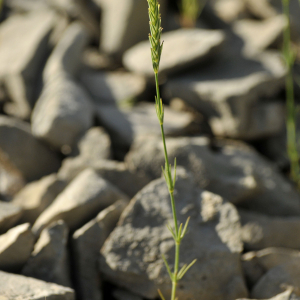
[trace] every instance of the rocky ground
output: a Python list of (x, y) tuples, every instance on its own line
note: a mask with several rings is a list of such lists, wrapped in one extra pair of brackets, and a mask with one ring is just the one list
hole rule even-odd
[[(147, 37), (149, 30), (146, 0), (7, 0), (1, 15), (0, 34), (0, 300), (135, 300), (158, 299), (158, 287), (169, 300), (171, 285), (161, 255), (165, 255), (172, 267), (174, 259), (174, 244), (166, 225), (173, 218), (166, 185), (161, 176), (161, 166), (164, 162), (163, 148), (154, 106), (155, 87)], [(191, 216), (190, 227), (181, 247), (181, 265), (196, 258), (197, 262), (178, 285), (178, 300), (225, 300), (248, 299), (300, 300), (300, 194), (288, 177), (289, 161), (286, 153), (284, 85), (286, 72), (281, 54), (282, 34), (286, 21), (282, 14), (281, 0), (208, 0), (195, 28), (182, 28), (176, 2), (171, 0), (161, 0), (164, 48), (161, 61), (160, 83), (165, 109), (165, 129), (170, 159), (177, 158), (178, 170), (175, 198), (180, 222)], [(294, 45), (300, 47), (300, 8), (298, 0), (292, 0), (291, 13)], [(300, 99), (300, 88), (295, 84), (296, 101)], [(295, 79), (299, 68), (300, 55), (296, 59)]]

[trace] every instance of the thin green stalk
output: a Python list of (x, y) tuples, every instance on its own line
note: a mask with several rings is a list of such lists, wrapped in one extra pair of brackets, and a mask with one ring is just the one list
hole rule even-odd
[(282, 0), (284, 14), (286, 19), (286, 26), (284, 31), (284, 35), (283, 52), (287, 68), (286, 85), (286, 97), (287, 119), (286, 123), (287, 131), (287, 150), (290, 161), (291, 169), (291, 177), (300, 188), (300, 177), (299, 154), (297, 148), (296, 120), (296, 110), (294, 96), (294, 88), (293, 67), (295, 58), (295, 54), (293, 51), (291, 43), (291, 34), (290, 11), (290, 0)]
[[(176, 291), (178, 282), (185, 274), (188, 270), (196, 261), (196, 259), (188, 265), (184, 265), (179, 272), (180, 245), (182, 240), (186, 233), (188, 225), (189, 217), (183, 228), (183, 224), (178, 225), (176, 209), (175, 205), (174, 192), (176, 180), (176, 158), (174, 162), (174, 175), (172, 178), (171, 165), (169, 163), (164, 128), (164, 108), (160, 96), (158, 76), (159, 66), (163, 45), (161, 42), (161, 34), (162, 30), (161, 25), (161, 21), (159, 11), (159, 5), (157, 0), (147, 0), (148, 2), (149, 10), (148, 8), (150, 23), (149, 21), (151, 34), (149, 36), (151, 47), (151, 53), (153, 68), (155, 76), (156, 91), (155, 106), (157, 115), (160, 125), (165, 157), (165, 166), (162, 170), (167, 184), (170, 196), (175, 232), (169, 224), (167, 227), (175, 241), (175, 254), (174, 271), (172, 272), (164, 256), (162, 256), (172, 283), (172, 287), (171, 300), (176, 300)], [(160, 290), (158, 292), (162, 300), (166, 300), (162, 294)]]

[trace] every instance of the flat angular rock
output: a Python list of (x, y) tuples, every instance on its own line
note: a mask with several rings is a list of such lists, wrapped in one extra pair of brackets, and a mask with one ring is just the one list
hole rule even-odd
[(0, 194), (4, 199), (9, 200), (25, 185), (25, 181), (23, 176), (19, 170), (15, 167), (4, 152), (0, 149)]
[(65, 221), (70, 230), (76, 229), (92, 218), (97, 213), (108, 206), (121, 199), (128, 200), (126, 196), (115, 187), (101, 177), (93, 169), (86, 169), (76, 177), (43, 213), (37, 219), (32, 229), (35, 234), (39, 234), (43, 228), (55, 221), (61, 219)]
[(59, 74), (65, 73), (71, 76), (76, 76), (81, 67), (81, 59), (83, 50), (87, 46), (89, 38), (88, 34), (86, 30), (83, 25), (78, 22), (73, 22), (65, 31), (61, 39), (51, 54), (48, 60), (43, 72), (43, 76), (44, 82), (51, 80)]
[(122, 212), (128, 203), (123, 200), (119, 200), (99, 213), (96, 218), (92, 220), (76, 231), (73, 235), (72, 244), (75, 255), (76, 275), (77, 282), (81, 297), (82, 300), (102, 300), (101, 281), (97, 265), (99, 257), (99, 252), (105, 241), (108, 236), (115, 227)]
[(300, 231), (300, 217), (287, 217), (283, 218), (266, 216), (262, 214), (240, 210), (239, 212), (241, 217), (242, 229), (242, 234), (245, 247), (248, 250), (258, 250), (269, 247), (283, 247), (295, 249), (300, 249), (300, 242), (298, 238)]
[(258, 251), (248, 252), (242, 255), (242, 264), (245, 276), (248, 283), (252, 288), (266, 272), (271, 269), (277, 266), (288, 263), (292, 262), (296, 265), (299, 265), (300, 261), (300, 251), (286, 248), (268, 248)]
[(101, 104), (117, 104), (121, 105), (129, 101), (133, 100), (144, 92), (146, 87), (146, 80), (142, 76), (126, 72), (103, 72), (97, 72), (87, 71), (82, 73), (81, 77), (81, 81), (86, 88), (92, 96), (95, 101)]
[[(190, 215), (190, 228), (181, 247), (181, 262), (180, 267), (196, 258), (197, 262), (182, 279), (177, 295), (179, 299), (197, 298), (206, 299), (234, 299), (247, 296), (247, 290), (244, 283), (240, 265), (239, 254), (242, 250), (242, 245), (239, 233), (240, 224), (237, 212), (232, 204), (226, 202), (219, 196), (206, 191), (199, 190), (193, 182), (191, 177), (183, 170), (178, 170), (175, 196), (179, 222), (185, 222)], [(174, 259), (174, 243), (166, 226), (167, 222), (172, 222), (172, 211), (166, 181), (162, 178), (152, 182), (136, 195), (124, 211), (117, 226), (107, 239), (101, 251), (100, 264), (100, 271), (112, 282), (127, 289), (135, 294), (152, 299), (158, 297), (157, 289), (160, 288), (167, 300), (171, 293), (170, 279), (161, 256), (161, 252), (165, 255), (172, 268)]]
[(249, 19), (246, 19), (235, 22), (233, 27), (236, 34), (238, 34), (245, 42), (244, 53), (248, 55), (252, 55), (258, 52), (260, 52), (272, 46), (279, 46), (282, 40), (283, 31), (286, 25), (286, 20), (283, 15), (279, 15), (272, 18), (269, 18), (263, 21), (257, 21)]
[[(217, 53), (226, 38), (222, 31), (218, 30), (190, 29), (179, 29), (174, 31), (163, 33), (161, 38), (164, 42), (163, 51), (161, 56), (160, 69), (160, 75), (168, 75), (176, 73), (193, 66), (198, 63), (205, 62), (211, 56)], [(154, 76), (149, 45), (149, 41), (143, 41), (130, 49), (123, 55), (123, 63), (128, 70), (150, 77)]]
[(52, 174), (47, 176), (46, 176), (37, 181), (28, 184), (14, 197), (13, 202), (14, 204), (18, 205), (22, 208), (23, 212), (20, 222), (28, 222), (33, 224), (37, 218), (53, 201), (60, 192), (65, 188), (66, 184), (65, 182), (57, 178), (56, 174)]
[(65, 286), (71, 287), (70, 271), (69, 266), (69, 257), (67, 248), (68, 234), (68, 229), (63, 221), (60, 220), (51, 224), (42, 231), (40, 237), (36, 243), (30, 257), (24, 266), (21, 273), (26, 276), (35, 278)]
[(258, 282), (254, 287), (251, 292), (251, 298), (266, 299), (273, 297), (282, 292), (282, 284), (294, 287), (299, 290), (300, 286), (300, 275), (299, 262), (297, 265), (293, 262), (288, 262), (290, 263), (283, 264), (275, 267), (269, 270)]
[(48, 51), (48, 37), (55, 23), (55, 14), (49, 10), (43, 10), (26, 14), (22, 14), (10, 16), (6, 21), (2, 23), (0, 33), (1, 44), (0, 51), (0, 63), (1, 67), (0, 74), (0, 80), (5, 82), (6, 88), (13, 102), (7, 104), (5, 107), (6, 112), (22, 118), (28, 118), (35, 100), (34, 89), (40, 67), (47, 55)]
[(1, 201), (0, 202), (0, 234), (4, 233), (9, 229), (15, 225), (21, 217), (23, 212), (21, 207), (14, 204)]
[(30, 181), (38, 179), (43, 176), (55, 172), (59, 168), (60, 162), (57, 156), (42, 143), (35, 138), (31, 133), (29, 124), (19, 120), (2, 115), (0, 117), (0, 148), (12, 164), (19, 170), (26, 180)]
[(0, 270), (7, 271), (16, 272), (20, 271), (23, 266), (26, 262), (30, 256), (31, 252), (33, 248), (35, 238), (31, 231), (29, 222), (24, 224), (19, 225), (9, 230), (4, 234), (0, 236)]
[(21, 275), (11, 274), (4, 272), (0, 271), (0, 294), (6, 299), (11, 299), (34, 300), (48, 299), (55, 300), (75, 300), (75, 293), (73, 289), (57, 285), (58, 284), (47, 283), (43, 281), (27, 277)]
[(93, 118), (93, 112), (92, 101), (88, 95), (79, 84), (75, 82), (70, 76), (64, 75), (59, 75), (46, 83), (40, 97), (35, 105), (31, 119), (32, 123), (32, 131), (35, 136), (45, 141), (54, 147), (65, 152), (64, 148), (71, 149), (79, 137), (81, 135), (92, 126)]
[[(299, 194), (289, 182), (267, 161), (252, 148), (242, 143), (226, 141), (216, 141), (213, 148), (208, 138), (202, 137), (185, 137), (181, 138), (167, 138), (169, 161), (172, 162), (176, 156), (178, 165), (185, 166), (193, 175), (196, 182), (199, 187), (220, 195), (231, 202), (244, 206), (250, 209), (271, 215), (284, 216), (292, 215), (299, 216), (300, 210), (300, 203)], [(153, 138), (147, 137), (136, 141), (125, 160), (132, 171), (136, 170), (145, 172), (152, 179), (160, 177), (161, 173), (161, 167), (164, 163), (163, 145), (160, 138)]]
[[(102, 10), (100, 42), (100, 50), (119, 59), (124, 52), (131, 47), (142, 40), (146, 40), (149, 32), (149, 27), (148, 6), (147, 2), (140, 0), (125, 0), (120, 2), (119, 0), (93, 0)], [(161, 7), (161, 13), (164, 14), (167, 3), (168, 2), (164, 0), (160, 1)], [(164, 20), (163, 16), (161, 20)]]
[(110, 182), (131, 198), (148, 183), (152, 180), (143, 172), (138, 172), (130, 170), (123, 162), (114, 161), (110, 160), (91, 160), (87, 159), (82, 156), (79, 156), (73, 159), (69, 157), (63, 161), (62, 166), (58, 173), (58, 177), (62, 180), (68, 182), (75, 178), (79, 173), (87, 168), (92, 168), (105, 179)]
[[(180, 98), (207, 117), (213, 133), (217, 136), (244, 139), (255, 139), (274, 135), (280, 132), (284, 127), (284, 113), (282, 104), (274, 100), (279, 91), (284, 87), (284, 81), (285, 69), (279, 56), (275, 53), (266, 53), (256, 59), (256, 61), (243, 58), (232, 49), (233, 53), (220, 55), (214, 62), (187, 76), (180, 76), (170, 80), (166, 83), (165, 92), (165, 97)], [(264, 101), (261, 99), (269, 99), (273, 99), (270, 101)]]

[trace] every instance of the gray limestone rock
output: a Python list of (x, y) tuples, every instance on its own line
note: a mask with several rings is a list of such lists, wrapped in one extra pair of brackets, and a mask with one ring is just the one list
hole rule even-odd
[(23, 118), (29, 118), (31, 110), (33, 106), (35, 98), (34, 91), (40, 66), (46, 58), (48, 53), (48, 41), (49, 35), (55, 23), (56, 18), (54, 13), (49, 10), (40, 10), (26, 14), (17, 14), (9, 17), (6, 21), (1, 24), (0, 35), (1, 44), (0, 51), (0, 63), (1, 67), (0, 74), (0, 80), (4, 82), (9, 95), (13, 102), (8, 102), (5, 106), (5, 111), (10, 114)]
[(26, 262), (30, 256), (31, 252), (33, 248), (35, 238), (31, 231), (29, 222), (24, 224), (19, 225), (9, 230), (4, 234), (0, 235), (0, 270), (12, 272), (16, 272), (20, 271), (23, 266)]
[(95, 101), (101, 104), (116, 104), (121, 105), (134, 100), (145, 91), (146, 85), (146, 80), (142, 76), (126, 72), (106, 72), (102, 71), (98, 72), (92, 71), (87, 71), (82, 73), (81, 77), (81, 81), (86, 88), (92, 96)]
[(34, 11), (37, 10), (43, 10), (48, 8), (49, 7), (47, 3), (48, 0), (11, 0), (6, 3), (6, 4), (9, 8), (16, 12), (21, 12), (21, 13)]
[(294, 250), (286, 248), (268, 248), (258, 251), (248, 252), (242, 255), (242, 264), (245, 276), (248, 283), (252, 288), (266, 272), (275, 267), (284, 264), (292, 262), (296, 265), (299, 265), (300, 261), (300, 250)]
[(245, 247), (248, 250), (260, 250), (269, 247), (283, 247), (295, 249), (300, 249), (300, 242), (298, 238), (297, 238), (300, 234), (300, 217), (274, 217), (266, 216), (262, 214), (240, 210), (241, 223), (243, 224), (242, 231), (242, 235)]
[(68, 236), (68, 228), (62, 220), (52, 223), (42, 231), (40, 237), (36, 243), (30, 257), (24, 266), (21, 273), (26, 276), (61, 285), (71, 287), (70, 271), (69, 266), (69, 257), (67, 248)]
[(32, 123), (32, 131), (35, 136), (45, 141), (54, 147), (64, 152), (68, 152), (74, 145), (79, 136), (92, 126), (93, 118), (93, 112), (92, 101), (88, 95), (79, 84), (75, 82), (70, 76), (64, 75), (59, 75), (46, 82), (43, 91), (34, 108), (31, 119)]
[[(285, 179), (271, 163), (267, 161), (252, 148), (242, 143), (223, 140), (215, 141), (213, 148), (208, 138), (202, 137), (185, 137), (181, 138), (167, 138), (168, 151), (170, 163), (177, 157), (177, 164), (185, 167), (192, 173), (199, 187), (220, 195), (231, 202), (253, 210), (271, 215), (284, 216), (293, 215), (299, 216), (300, 212), (300, 196), (290, 182)], [(161, 174), (161, 168), (164, 164), (163, 144), (159, 138), (152, 138), (149, 137), (137, 140), (125, 160), (132, 171), (136, 170), (145, 172), (151, 179), (158, 178)]]
[(36, 221), (37, 217), (51, 204), (56, 197), (66, 186), (65, 182), (57, 178), (56, 174), (53, 174), (46, 176), (37, 181), (32, 182), (26, 185), (13, 199), (13, 203), (22, 207), (23, 213), (20, 222), (28, 222), (32, 224)]
[[(230, 48), (227, 52), (221, 55), (212, 63), (186, 76), (181, 76), (172, 79), (167, 82), (165, 88), (165, 97), (176, 97), (183, 100), (207, 117), (213, 133), (217, 136), (244, 139), (255, 139), (274, 135), (280, 132), (284, 127), (284, 114), (283, 105), (279, 102), (274, 100), (279, 91), (283, 88), (285, 71), (281, 58), (277, 53), (263, 53), (254, 60), (246, 59), (242, 57)], [(273, 99), (267, 101), (262, 99)]]
[[(291, 288), (271, 298), (264, 300), (299, 300), (300, 298), (298, 294), (293, 293), (293, 289)], [(236, 299), (239, 300), (251, 300), (249, 299)]]
[[(233, 205), (225, 201), (219, 196), (206, 191), (199, 190), (193, 182), (192, 177), (182, 169), (178, 169), (175, 196), (179, 222), (185, 222), (190, 215), (189, 230), (181, 247), (181, 260), (180, 267), (185, 263), (190, 263), (193, 259), (197, 259), (196, 263), (187, 273), (180, 283), (177, 295), (179, 299), (233, 299), (247, 296), (247, 291), (243, 279), (240, 262), (240, 253), (242, 249), (242, 244), (240, 236), (240, 226), (238, 214)], [(166, 226), (167, 222), (172, 222), (172, 211), (168, 191), (165, 180), (161, 178), (150, 183), (133, 198), (121, 216), (117, 226), (107, 239), (101, 251), (100, 264), (100, 271), (112, 282), (140, 296), (152, 299), (158, 297), (157, 289), (160, 288), (166, 299), (170, 296), (171, 290), (170, 279), (161, 256), (162, 252), (172, 267), (174, 259), (174, 242)]]
[(47, 283), (43, 281), (27, 277), (21, 275), (11, 274), (4, 272), (0, 271), (0, 297), (3, 297), (3, 300), (21, 299), (24, 300), (44, 300), (45, 298), (51, 300), (75, 300), (75, 293), (73, 289), (57, 285), (58, 284)]
[(121, 199), (128, 200), (126, 196), (115, 187), (105, 180), (92, 169), (86, 169), (78, 175), (37, 219), (33, 226), (33, 232), (38, 235), (46, 226), (57, 220), (61, 219), (65, 221), (70, 230), (76, 229), (90, 219), (101, 210), (112, 204), (116, 201)]
[[(102, 10), (100, 42), (100, 50), (119, 59), (125, 51), (137, 43), (145, 39), (146, 41), (149, 31), (148, 3), (142, 0), (93, 0)], [(162, 15), (164, 15), (167, 1), (164, 0), (160, 1)], [(163, 16), (161, 20), (165, 20)]]
[(300, 274), (299, 261), (296, 265), (295, 262), (288, 262), (290, 263), (283, 264), (275, 267), (269, 270), (258, 282), (254, 287), (251, 292), (251, 297), (259, 299), (267, 299), (273, 297), (282, 292), (283, 285), (286, 285), (294, 287), (299, 290), (300, 286)]
[(1, 201), (0, 202), (0, 234), (4, 233), (9, 229), (15, 225), (21, 217), (23, 212), (21, 207), (14, 204)]
[[(160, 76), (173, 74), (189, 68), (195, 66), (195, 64), (207, 61), (209, 57), (217, 53), (221, 46), (224, 42), (225, 36), (223, 32), (219, 30), (189, 29), (179, 29), (167, 33), (163, 33), (161, 38), (164, 42), (159, 71)], [(148, 77), (154, 77), (153, 68), (151, 60), (151, 56), (149, 46), (149, 41), (143, 41), (130, 49), (123, 55), (123, 63), (127, 69), (136, 73), (142, 74)]]
[(12, 164), (19, 170), (26, 180), (30, 181), (38, 179), (43, 176), (55, 172), (59, 168), (60, 162), (56, 155), (42, 143), (35, 138), (31, 133), (29, 124), (22, 121), (2, 115), (0, 117), (0, 148)]
[(76, 231), (73, 235), (72, 244), (75, 257), (76, 275), (77, 283), (80, 295), (82, 300), (102, 300), (101, 284), (101, 280), (97, 265), (99, 257), (99, 252), (105, 241), (116, 225), (122, 212), (128, 203), (127, 201), (119, 200), (99, 213), (96, 218), (92, 220)]
[(106, 180), (110, 182), (131, 198), (148, 183), (152, 180), (143, 172), (138, 172), (130, 170), (123, 162), (121, 162), (110, 160), (95, 160), (86, 158), (82, 156), (79, 156), (73, 159), (68, 158), (63, 161), (62, 166), (58, 172), (58, 176), (61, 180), (69, 182), (75, 178), (79, 173), (87, 168), (92, 168)]

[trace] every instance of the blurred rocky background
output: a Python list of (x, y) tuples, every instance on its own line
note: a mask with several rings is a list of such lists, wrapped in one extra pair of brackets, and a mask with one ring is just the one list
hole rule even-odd
[[(0, 30), (0, 300), (135, 300), (158, 299), (158, 287), (168, 298), (171, 286), (161, 255), (165, 255), (171, 265), (174, 259), (174, 243), (165, 225), (173, 218), (166, 185), (161, 176), (161, 166), (164, 162), (160, 130), (154, 107), (155, 90), (148, 37), (149, 29), (146, 0), (5, 0), (2, 6)], [(191, 216), (189, 231), (182, 245), (181, 265), (197, 257), (197, 262), (180, 283), (178, 290), (179, 300), (219, 300), (254, 299), (295, 300), (300, 298), (300, 193), (289, 179), (289, 162), (286, 149), (285, 110), (285, 80), (286, 70), (281, 53), (285, 23), (280, 0), (199, 0), (204, 7), (200, 16), (194, 24), (182, 16), (179, 0), (160, 0), (164, 43), (159, 79), (165, 110), (165, 128), (171, 162), (176, 156), (179, 170), (175, 197), (180, 222)], [(291, 0), (292, 39), (295, 49), (300, 48), (300, 6), (298, 0)], [(300, 101), (300, 51), (294, 68), (296, 101)]]

